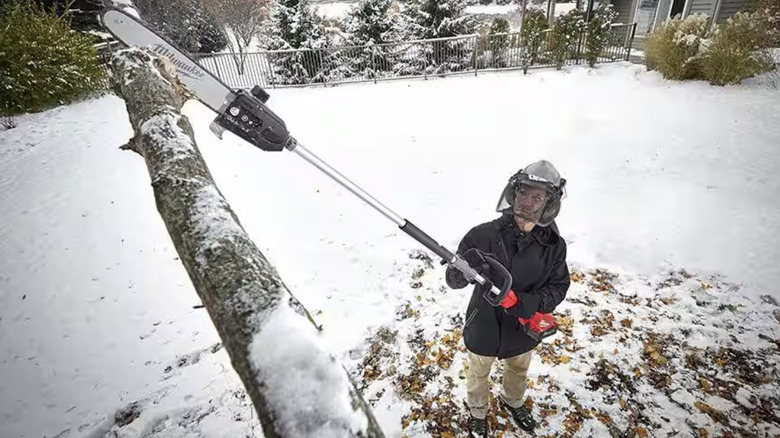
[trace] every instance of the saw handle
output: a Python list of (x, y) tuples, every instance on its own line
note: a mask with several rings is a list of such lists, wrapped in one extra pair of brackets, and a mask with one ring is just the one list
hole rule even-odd
[[(490, 266), (490, 272), (498, 275), (497, 281), (493, 281), (483, 278), (484, 282), (479, 282), (484, 286), (483, 298), (494, 307), (500, 306), (510, 293), (514, 297), (514, 293), (511, 291), (512, 279), (511, 273), (497, 260), (487, 255), (483, 255), (484, 260)], [(514, 298), (516, 303), (516, 295)]]

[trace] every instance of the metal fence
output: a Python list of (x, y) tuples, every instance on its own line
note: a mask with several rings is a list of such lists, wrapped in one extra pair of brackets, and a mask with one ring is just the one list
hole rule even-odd
[[(265, 87), (287, 87), (336, 84), (462, 74), (476, 74), (480, 71), (508, 70), (569, 65), (585, 63), (588, 34), (584, 32), (572, 41), (562, 43), (548, 30), (533, 41), (523, 42), (519, 33), (507, 33), (481, 36), (473, 35), (362, 46), (346, 46), (311, 49), (268, 51), (242, 54), (237, 60), (233, 54), (196, 54), (199, 63), (214, 73), (231, 87), (248, 88), (258, 85)], [(636, 24), (613, 24), (609, 30), (607, 44), (597, 58), (597, 62), (603, 63), (629, 60)]]

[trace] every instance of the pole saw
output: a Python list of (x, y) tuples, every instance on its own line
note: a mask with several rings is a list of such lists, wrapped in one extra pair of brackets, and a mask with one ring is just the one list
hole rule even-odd
[[(298, 155), (365, 202), (399, 227), (404, 232), (442, 259), (441, 263), (459, 270), (470, 283), (477, 283), (483, 286), (483, 298), (494, 307), (509, 308), (519, 303), (517, 297), (511, 289), (512, 277), (508, 270), (496, 260), (489, 257), (484, 257), (498, 277), (492, 281), (473, 268), (459, 255), (448, 250), (421, 229), (386, 206), (302, 145), (290, 134), (284, 121), (265, 105), (271, 96), (257, 84), (250, 91), (231, 88), (139, 18), (121, 8), (110, 6), (101, 10), (101, 21), (112, 35), (128, 46), (147, 47), (155, 53), (169, 59), (177, 71), (180, 81), (199, 101), (216, 112), (217, 116), (209, 126), (220, 140), (226, 130), (263, 151), (270, 152), (290, 151)], [(518, 318), (526, 333), (535, 340), (539, 341), (558, 332), (552, 315), (538, 312), (529, 319)]]

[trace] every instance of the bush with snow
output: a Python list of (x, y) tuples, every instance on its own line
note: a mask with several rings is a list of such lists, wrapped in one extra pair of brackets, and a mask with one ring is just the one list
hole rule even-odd
[(105, 88), (106, 71), (100, 66), (97, 52), (88, 36), (71, 30), (67, 21), (30, 0), (4, 4), (0, 12), (0, 116), (40, 111), (58, 105), (70, 103), (90, 96)]
[(648, 69), (659, 71), (665, 78), (678, 80), (695, 79), (703, 79), (714, 85), (736, 84), (745, 79), (773, 69), (774, 63), (766, 48), (771, 42), (771, 28), (766, 26), (767, 16), (759, 12), (738, 12), (723, 23), (711, 27), (709, 16), (701, 14), (695, 14), (683, 20), (678, 19), (670, 20), (657, 27), (655, 31), (648, 37), (646, 44), (646, 54)]
[(575, 8), (555, 19), (552, 29), (549, 44), (549, 48), (553, 62), (557, 69), (561, 69), (567, 60), (575, 56), (578, 45), (586, 28), (586, 25), (583, 12), (576, 9)]
[(491, 67), (496, 68), (502, 68), (506, 67), (506, 51), (510, 44), (510, 38), (513, 40), (512, 36), (507, 34), (510, 30), (510, 24), (504, 17), (496, 17), (490, 25), (487, 38), (487, 47), (491, 54)]
[(647, 38), (645, 48), (647, 67), (651, 70), (658, 70), (665, 78), (680, 80), (697, 78), (701, 76), (700, 70), (701, 66), (700, 46), (703, 41), (706, 46), (710, 27), (710, 19), (706, 14), (697, 13), (689, 16), (684, 19), (671, 19), (660, 24)]
[(544, 40), (545, 34), (549, 27), (549, 23), (546, 14), (543, 10), (536, 8), (529, 8), (526, 12), (522, 25), (521, 36), (523, 43), (523, 68), (526, 73), (529, 66), (533, 65), (536, 61), (539, 51), (541, 45)]
[(780, 0), (754, 0), (746, 7), (744, 12), (756, 13), (761, 22), (766, 40), (764, 42), (767, 47), (780, 47)]
[(701, 69), (703, 77), (714, 85), (722, 85), (738, 83), (745, 79), (775, 68), (769, 54), (762, 50), (766, 42), (765, 30), (762, 25), (762, 16), (758, 13), (751, 13), (739, 12), (717, 27), (713, 33), (711, 40), (703, 52)]
[(590, 67), (594, 67), (599, 57), (604, 49), (610, 41), (611, 27), (618, 15), (612, 4), (601, 4), (593, 13), (591, 20), (587, 25), (587, 36), (584, 53), (586, 61)]

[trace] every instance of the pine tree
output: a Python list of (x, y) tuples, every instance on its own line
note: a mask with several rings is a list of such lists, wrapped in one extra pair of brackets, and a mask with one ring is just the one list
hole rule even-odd
[(176, 44), (191, 53), (203, 53), (216, 52), (225, 48), (228, 42), (223, 29), (216, 24), (213, 15), (206, 11), (197, 0), (168, 0), (161, 2), (154, 0), (134, 0), (133, 5), (143, 18)]
[(397, 17), (389, 14), (389, 11), (392, 4), (392, 0), (361, 0), (350, 13), (347, 18), (346, 29), (350, 36), (350, 42), (355, 45), (380, 44), (397, 40), (397, 27), (398, 21)]
[(417, 38), (425, 39), (451, 37), (473, 33), (475, 23), (472, 16), (464, 14), (465, 2), (458, 0), (414, 0), (410, 6), (411, 17), (415, 22), (416, 26), (410, 27)]
[[(412, 0), (409, 4), (405, 5), (404, 18), (401, 28), (405, 39), (431, 39), (452, 37), (470, 34), (474, 31), (475, 21), (472, 16), (464, 14), (466, 4), (461, 0)], [(419, 74), (423, 72), (434, 74), (461, 70), (473, 62), (470, 55), (470, 51), (465, 48), (466, 40), (429, 41), (422, 45), (422, 50), (414, 56), (407, 56), (399, 65), (400, 69), (395, 70), (401, 74)]]
[(273, 15), (275, 26), (274, 38), (271, 43), (273, 49), (281, 50), (287, 49), (315, 48), (323, 41), (323, 34), (320, 21), (311, 8), (308, 0), (280, 0), (275, 4), (276, 8)]
[(374, 78), (382, 71), (392, 71), (394, 64), (393, 48), (382, 44), (399, 40), (398, 26), (399, 22), (398, 16), (391, 14), (392, 0), (361, 0), (350, 13), (346, 20), (346, 30), (349, 35), (349, 41), (351, 45), (361, 47), (347, 52), (347, 56), (344, 60), (348, 65), (348, 70), (353, 74), (363, 75), (367, 78)]
[(271, 50), (283, 50), (288, 52), (272, 53), (270, 61), (273, 66), (277, 81), (286, 84), (299, 84), (315, 82), (321, 82), (327, 80), (329, 70), (336, 62), (324, 51), (311, 51), (311, 49), (324, 49), (331, 45), (329, 37), (323, 30), (320, 18), (313, 13), (308, 0), (280, 0), (276, 3), (273, 15), (274, 27), (273, 35), (267, 47)]

